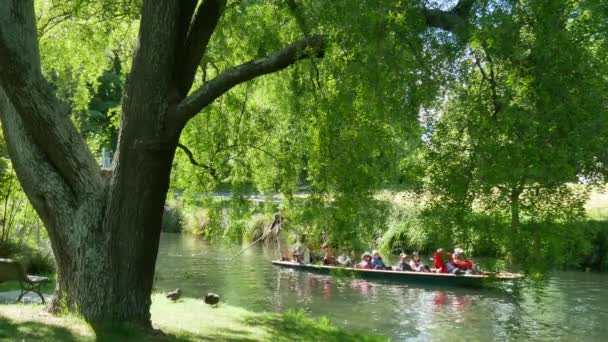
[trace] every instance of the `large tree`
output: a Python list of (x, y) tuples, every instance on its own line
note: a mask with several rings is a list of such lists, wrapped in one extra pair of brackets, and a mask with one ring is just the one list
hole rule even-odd
[(433, 195), (431, 208), (440, 209), (441, 226), (454, 229), (452, 235), (442, 231), (444, 236), (461, 235), (471, 223), (465, 221), (465, 215), (475, 212), (491, 213), (495, 218), (511, 222), (508, 232), (512, 253), (531, 247), (521, 243), (523, 235), (530, 234), (533, 238), (535, 251), (541, 251), (543, 241), (560, 232), (542, 232), (538, 223), (567, 222), (584, 217), (585, 183), (575, 188), (571, 184), (604, 180), (606, 169), (605, 151), (608, 128), (606, 63), (605, 58), (605, 32), (595, 20), (603, 16), (598, 1), (556, 1), (539, 1), (519, 2), (506, 6), (482, 6), (479, 11), (484, 12), (471, 35), (470, 48), (462, 60), (457, 84), (451, 86), (444, 102), (438, 109), (439, 115), (429, 127), (429, 142), (426, 156), (429, 190)]
[[(222, 71), (196, 89), (192, 89), (201, 60), (209, 50), (208, 44), (226, 8), (226, 0), (145, 0), (142, 5), (138, 39), (123, 97), (118, 147), (111, 170), (101, 170), (70, 118), (70, 107), (61, 101), (42, 73), (38, 35), (62, 19), (51, 20), (38, 30), (33, 0), (1, 0), (0, 5), (0, 112), (4, 134), (14, 167), (25, 192), (46, 226), (57, 262), (58, 278), (53, 306), (62, 301), (71, 309), (76, 309), (89, 321), (128, 321), (150, 326), (150, 296), (160, 233), (161, 220), (174, 155), (184, 126), (203, 109), (236, 85), (262, 75), (279, 71), (302, 59), (322, 57), (327, 43), (325, 36), (304, 34), (304, 38), (266, 56)], [(466, 16), (474, 1), (462, 0), (451, 10), (417, 8), (425, 25), (453, 31), (466, 37)], [(104, 5), (119, 4), (133, 7), (137, 1), (104, 1)], [(68, 12), (57, 18), (70, 17)]]

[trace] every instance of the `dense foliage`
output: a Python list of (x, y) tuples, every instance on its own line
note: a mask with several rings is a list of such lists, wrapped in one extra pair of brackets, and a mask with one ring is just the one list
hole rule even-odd
[[(388, 249), (462, 245), (478, 253), (525, 258), (534, 250), (554, 257), (568, 249), (588, 251), (586, 232), (579, 225), (585, 218), (584, 206), (589, 190), (586, 184), (604, 182), (608, 126), (608, 4), (598, 0), (521, 1), (499, 0), (461, 1), (472, 6), (466, 26), (448, 30), (429, 26), (421, 12), (422, 8), (449, 10), (458, 1), (339, 1), (249, 0), (229, 1), (206, 54), (200, 62), (194, 85), (200, 85), (232, 66), (269, 53), (303, 36), (326, 35), (329, 42), (322, 60), (307, 60), (279, 73), (248, 81), (222, 96), (186, 125), (173, 166), (171, 198), (187, 215), (183, 217), (173, 209), (167, 209), (165, 220), (176, 232), (183, 226), (210, 239), (236, 241), (252, 236), (250, 216), (271, 214), (277, 207), (253, 205), (244, 199), (251, 194), (282, 194), (294, 235), (308, 234), (316, 245), (328, 239), (339, 247), (362, 249), (382, 244)], [(71, 110), (71, 116), (92, 150), (100, 158), (101, 149), (115, 150), (120, 114), (120, 103), (136, 42), (139, 14), (139, 1), (78, 1), (36, 0), (43, 71)], [(385, 189), (418, 194), (408, 201), (408, 209), (378, 196)], [(234, 197), (229, 205), (213, 202), (213, 194), (229, 192)], [(14, 177), (2, 176), (2, 187), (15, 187)], [(22, 193), (19, 198), (4, 201), (21, 208)], [(559, 243), (569, 239), (576, 242), (567, 246)], [(6, 160), (1, 169), (11, 170)]]
[(594, 2), (530, 2), (509, 6), (479, 8), (485, 15), (479, 18), (468, 47), (460, 58), (459, 76), (446, 90), (446, 96), (437, 107), (438, 114), (427, 123), (429, 143), (426, 149), (427, 187), (433, 196), (426, 212), (426, 222), (447, 237), (454, 236), (462, 243), (481, 233), (466, 228), (477, 226), (478, 216), (486, 216), (488, 236), (500, 246), (510, 247), (509, 252), (524, 259), (547, 250), (549, 257), (564, 256), (564, 248), (555, 248), (556, 242), (568, 236), (580, 246), (588, 237), (565, 223), (581, 222), (585, 217), (584, 205), (590, 188), (586, 184), (603, 181), (605, 173), (605, 146), (607, 129), (606, 92), (608, 88), (603, 35), (599, 27), (590, 24), (602, 5)]

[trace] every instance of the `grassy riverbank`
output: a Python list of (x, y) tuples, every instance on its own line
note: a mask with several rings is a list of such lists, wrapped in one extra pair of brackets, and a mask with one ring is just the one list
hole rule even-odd
[(164, 332), (152, 335), (129, 327), (107, 327), (95, 333), (85, 321), (73, 316), (56, 317), (46, 313), (42, 305), (0, 304), (0, 340), (19, 341), (39, 340), (50, 341), (221, 341), (384, 341), (387, 339), (344, 330), (336, 327), (324, 318), (315, 320), (307, 318), (300, 312), (290, 312), (281, 314), (269, 313), (256, 313), (225, 304), (215, 308), (205, 305), (202, 300), (186, 298), (175, 303), (169, 301), (160, 294), (154, 294), (152, 300), (151, 314), (154, 327)]

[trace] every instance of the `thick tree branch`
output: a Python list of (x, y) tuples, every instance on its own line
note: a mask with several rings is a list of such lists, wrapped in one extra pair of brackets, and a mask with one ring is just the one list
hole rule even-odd
[(481, 64), (480, 58), (476, 56), (475, 59), (475, 63), (481, 73), (482, 77), (482, 81), (488, 81), (490, 88), (492, 98), (493, 108), (493, 112), (492, 117), (495, 118), (501, 110), (501, 105), (499, 101), (497, 90), (497, 84), (495, 76), (494, 66), (491, 57), (488, 53), (484, 47), (484, 52), (488, 61), (490, 74), (487, 73)]
[(494, 109), (494, 113), (493, 117), (495, 118), (501, 110), (501, 105), (499, 101), (497, 90), (497, 86), (495, 70), (493, 59), (483, 44), (481, 44), (489, 64), (491, 90)]
[(181, 57), (179, 57), (183, 52), (183, 48), (185, 44), (188, 33), (193, 16), (197, 6), (198, 0), (183, 0), (179, 2), (179, 8), (177, 22), (176, 36), (175, 53), (177, 57), (175, 63), (175, 67), (176, 73), (179, 69), (179, 66), (181, 62)]
[(184, 98), (188, 93), (191, 87), (198, 67), (205, 52), (210, 39), (225, 8), (226, 4), (226, 0), (205, 0), (198, 8), (192, 20), (186, 35), (183, 47), (177, 47), (181, 49), (178, 54), (176, 69), (176, 85), (180, 94), (180, 98)]
[(299, 41), (266, 57), (251, 61), (223, 72), (203, 85), (179, 104), (176, 111), (176, 119), (184, 124), (214, 100), (238, 84), (248, 81), (258, 76), (275, 72), (281, 70), (302, 59), (318, 57), (323, 57), (326, 41), (325, 36), (314, 36)]
[(198, 0), (183, 0), (179, 2), (180, 9), (179, 7), (178, 30), (178, 42), (179, 40), (178, 48), (181, 48), (185, 43), (191, 23), (194, 14), (197, 6)]
[(72, 248), (69, 237), (75, 233), (68, 230), (79, 201), (73, 195), (72, 190), (67, 184), (58, 171), (49, 161), (45, 153), (38, 145), (31, 135), (26, 130), (23, 120), (11, 103), (2, 86), (0, 86), (0, 117), (5, 140), (11, 161), (20, 182), (31, 203), (45, 224), (50, 238), (54, 245), (55, 251), (66, 254), (70, 252)]
[(461, 38), (465, 38), (468, 24), (468, 20), (473, 6), (476, 0), (460, 0), (456, 6), (452, 10), (448, 11), (433, 9), (423, 9), (423, 15), (428, 26), (438, 28), (452, 32)]
[(77, 196), (98, 191), (103, 184), (97, 163), (71, 121), (66, 108), (59, 102), (51, 88), (43, 77), (41, 72), (33, 0), (11, 1), (0, 7), (0, 86), (4, 88), (5, 95), (10, 101), (26, 130), (40, 150), (44, 153), (49, 162)]
[(174, 140), (175, 136), (168, 136), (167, 131), (176, 132), (167, 128), (167, 113), (170, 108), (168, 95), (171, 91), (176, 59), (176, 48), (179, 39), (178, 34), (180, 27), (180, 13), (183, 3), (179, 0), (144, 0), (138, 40), (138, 44), (132, 65), (132, 69), (126, 84), (125, 95), (122, 102), (121, 128), (118, 148), (119, 156), (127, 149), (131, 149), (136, 141), (141, 146), (148, 146), (148, 148), (160, 148), (166, 145), (167, 140)]

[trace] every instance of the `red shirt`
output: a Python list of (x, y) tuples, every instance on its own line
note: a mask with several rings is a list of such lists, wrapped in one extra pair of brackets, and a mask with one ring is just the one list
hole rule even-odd
[(446, 271), (444, 267), (443, 258), (442, 254), (438, 252), (437, 252), (433, 254), (434, 263), (434, 267), (441, 273), (445, 273)]
[(462, 260), (458, 259), (455, 257), (453, 257), (452, 262), (455, 266), (461, 269), (472, 269), (473, 267), (473, 263), (469, 260)]

